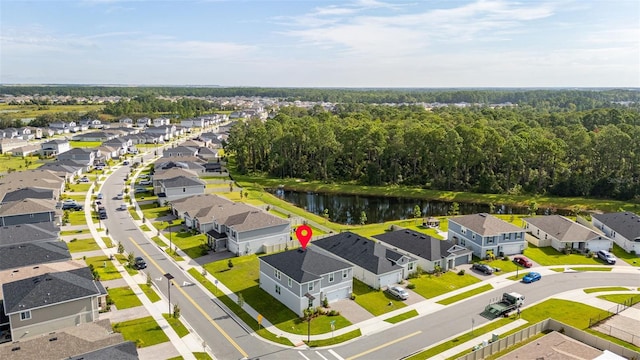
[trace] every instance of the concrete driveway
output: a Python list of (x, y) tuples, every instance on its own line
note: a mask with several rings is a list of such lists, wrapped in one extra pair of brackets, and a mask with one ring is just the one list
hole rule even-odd
[(355, 302), (354, 300), (347, 299), (343, 299), (330, 304), (330, 310), (334, 310), (339, 311), (341, 315), (354, 324), (373, 318), (374, 316)]

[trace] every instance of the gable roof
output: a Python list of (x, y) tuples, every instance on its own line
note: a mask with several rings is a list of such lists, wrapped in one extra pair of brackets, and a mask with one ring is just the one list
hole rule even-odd
[(100, 295), (106, 293), (103, 287), (94, 281), (90, 269), (87, 267), (77, 269), (63, 272), (49, 273), (33, 277), (7, 283), (2, 285), (3, 289), (5, 313), (8, 315), (15, 313), (46, 306), (50, 306), (62, 302), (68, 301)]
[(60, 228), (52, 222), (42, 222), (40, 223), (36, 223), (15, 225), (0, 227), (0, 247), (8, 245), (18, 244), (30, 242), (49, 241), (53, 241), (58, 239)]
[(153, 175), (153, 180), (161, 180), (174, 178), (180, 176), (184, 176), (192, 178), (198, 178), (198, 174), (191, 170), (180, 168), (172, 168), (164, 171), (160, 171), (156, 170)]
[(351, 232), (343, 232), (335, 235), (313, 241), (313, 244), (370, 272), (377, 274), (383, 274), (400, 270), (403, 268), (395, 263), (404, 256), (373, 241), (359, 236)]
[[(397, 230), (373, 236), (374, 238), (392, 246), (401, 249), (421, 258), (431, 261), (435, 261), (446, 257), (450, 255), (461, 255), (470, 253), (472, 251), (467, 249), (455, 248), (453, 242), (449, 240), (440, 240), (427, 235), (410, 230)], [(449, 251), (453, 249), (456, 251)]]
[(562, 216), (558, 215), (549, 215), (547, 216), (524, 218), (522, 220), (534, 226), (561, 241), (586, 241), (603, 237), (602, 235), (584, 226)]
[(0, 209), (0, 216), (9, 216), (27, 214), (40, 213), (51, 212), (55, 212), (55, 207), (56, 203), (54, 200), (44, 199), (34, 199), (28, 198), (20, 201), (6, 202)]
[(489, 214), (483, 213), (474, 214), (450, 218), (449, 221), (452, 221), (471, 230), (477, 234), (484, 236), (498, 235), (504, 233), (521, 232), (525, 230)]
[(20, 201), (28, 198), (37, 199), (47, 199), (54, 200), (54, 193), (52, 189), (41, 188), (33, 187), (24, 188), (6, 192), (0, 201), (0, 203), (3, 203), (15, 201)]
[(636, 239), (640, 239), (640, 216), (631, 212), (618, 212), (614, 213), (596, 214), (591, 216), (596, 219), (627, 239), (631, 241)]
[(352, 268), (352, 265), (345, 262), (332, 255), (320, 253), (311, 246), (305, 250), (297, 249), (260, 257), (260, 261), (263, 261), (300, 284), (316, 280), (321, 279), (323, 275), (342, 270)]
[(229, 227), (239, 232), (249, 231), (259, 229), (276, 226), (288, 224), (289, 222), (281, 218), (264, 212), (260, 210), (254, 210), (234, 215), (228, 217), (224, 224)]
[(166, 188), (176, 187), (191, 186), (205, 186), (206, 184), (205, 182), (197, 178), (193, 178), (184, 176), (179, 176), (163, 180), (163, 186)]
[(63, 241), (49, 241), (47, 242), (30, 242), (5, 246), (0, 247), (0, 271), (10, 269), (14, 269), (27, 266), (43, 264), (51, 262), (66, 261), (71, 260), (71, 256), (67, 244)]
[(225, 198), (212, 194), (200, 194), (191, 196), (175, 200), (171, 202), (171, 206), (179, 212), (187, 212), (191, 215), (200, 218), (200, 216), (196, 214), (204, 209), (210, 208), (214, 206), (231, 205), (233, 202)]
[[(201, 220), (201, 222), (208, 222), (214, 220), (220, 224), (226, 224), (228, 218), (238, 214), (240, 214), (256, 210), (257, 209), (244, 203), (232, 202), (228, 204), (220, 204), (207, 207), (198, 210), (194, 216)], [(237, 224), (237, 219), (232, 222)]]

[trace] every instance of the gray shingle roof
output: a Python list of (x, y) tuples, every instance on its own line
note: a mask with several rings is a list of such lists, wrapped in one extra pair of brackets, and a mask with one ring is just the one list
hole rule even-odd
[(319, 279), (324, 275), (329, 273), (351, 268), (351, 265), (331, 255), (323, 254), (309, 246), (306, 250), (297, 249), (260, 257), (259, 259), (265, 262), (300, 284)]
[(183, 198), (175, 200), (171, 203), (173, 208), (180, 212), (188, 212), (192, 216), (196, 216), (200, 219), (200, 215), (193, 215), (192, 213), (198, 214), (201, 210), (209, 208), (213, 206), (231, 205), (233, 202), (225, 198), (212, 194), (199, 194), (192, 196)]
[(120, 360), (138, 360), (139, 358), (136, 344), (130, 341), (127, 341), (122, 343), (106, 347), (87, 353), (69, 357), (68, 360), (111, 360), (115, 359)]
[(455, 217), (449, 219), (450, 223), (452, 221), (465, 227), (480, 235), (485, 236), (499, 235), (505, 233), (520, 232), (525, 231), (518, 227), (489, 214), (483, 213), (478, 214), (474, 214)]
[(39, 188), (33, 187), (26, 187), (28, 188), (19, 189), (7, 192), (4, 196), (0, 201), (0, 203), (10, 202), (15, 201), (20, 201), (28, 198), (41, 199), (54, 199), (54, 193), (52, 189)]
[(337, 256), (346, 260), (366, 270), (375, 274), (383, 274), (402, 269), (402, 267), (396, 264), (397, 260), (401, 259), (403, 255), (385, 247), (380, 244), (365, 238), (359, 236), (351, 232), (344, 232), (338, 234), (317, 240), (313, 242), (314, 245), (326, 250)]
[(158, 170), (157, 167), (153, 175), (153, 180), (161, 180), (168, 179), (180, 176), (185, 176), (194, 178), (198, 178), (197, 173), (191, 170), (181, 168), (171, 168), (167, 170), (163, 171)]
[(20, 244), (29, 242), (54, 241), (58, 239), (60, 228), (52, 222), (40, 222), (42, 223), (23, 224), (0, 227), (0, 247), (9, 245)]
[(178, 177), (167, 179), (162, 182), (165, 188), (179, 187), (186, 186), (205, 186), (206, 183), (196, 178), (191, 178), (184, 176), (178, 176)]
[[(452, 254), (448, 251), (455, 245), (450, 240), (440, 240), (424, 234), (409, 230), (398, 230), (373, 236), (374, 238), (392, 246), (403, 250), (414, 255), (432, 261), (436, 261)], [(464, 250), (457, 255), (470, 253), (472, 250)]]
[(546, 216), (523, 218), (522, 220), (536, 227), (559, 240), (568, 242), (579, 241), (586, 241), (602, 237), (602, 235), (584, 226), (562, 216), (558, 215), (550, 215)]
[(289, 222), (278, 217), (259, 210), (255, 210), (234, 215), (228, 217), (224, 224), (229, 227), (239, 232), (249, 231), (259, 229), (275, 226), (284, 225)]
[(617, 213), (594, 214), (593, 217), (627, 239), (631, 241), (635, 239), (640, 239), (640, 216), (631, 212), (615, 212)]
[(16, 269), (22, 267), (47, 263), (54, 262), (71, 260), (71, 256), (67, 244), (63, 241), (50, 241), (48, 242), (31, 242), (0, 247), (0, 271), (10, 269)]
[(63, 272), (51, 273), (11, 282), (3, 284), (4, 303), (5, 311), (7, 315), (36, 308), (53, 305), (62, 302), (94, 296), (100, 295), (104, 293), (104, 288), (93, 280), (92, 273), (88, 267)]
[(0, 216), (11, 216), (15, 215), (28, 214), (50, 212), (55, 212), (55, 207), (56, 203), (54, 200), (40, 199), (29, 199), (31, 198), (18, 201), (10, 202), (3, 204), (0, 208)]

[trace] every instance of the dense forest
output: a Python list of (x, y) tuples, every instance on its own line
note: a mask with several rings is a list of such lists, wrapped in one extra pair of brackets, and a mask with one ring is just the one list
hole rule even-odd
[(418, 106), (382, 106), (358, 104), (343, 104), (331, 113), (318, 106), (309, 110), (291, 107), (282, 109), (275, 118), (265, 121), (253, 120), (237, 123), (231, 130), (225, 149), (233, 155), (240, 173), (265, 173), (271, 176), (342, 182), (355, 182), (365, 185), (404, 184), (432, 189), (517, 194), (521, 193), (603, 197), (627, 200), (640, 197), (640, 113), (633, 109), (604, 108), (585, 111), (548, 112), (530, 107), (442, 107), (430, 111)]
[(395, 103), (444, 103), (448, 104), (461, 102), (483, 104), (510, 103), (549, 109), (586, 110), (610, 105), (614, 102), (630, 101), (640, 104), (640, 92), (636, 89), (629, 90), (617, 89), (446, 89), (389, 89), (379, 88), (373, 89), (315, 88), (274, 88), (240, 87), (119, 87), (97, 86), (9, 86), (0, 86), (0, 94), (15, 95), (38, 95), (83, 97), (96, 96), (121, 96), (126, 97), (165, 96), (230, 97), (239, 96), (276, 98), (288, 101), (295, 100), (340, 103), (363, 103), (370, 104)]

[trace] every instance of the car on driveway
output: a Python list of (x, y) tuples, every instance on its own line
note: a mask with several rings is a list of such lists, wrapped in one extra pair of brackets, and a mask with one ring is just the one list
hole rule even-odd
[(145, 188), (137, 187), (134, 189), (134, 193), (144, 193), (149, 191)]
[(90, 181), (91, 180), (87, 177), (85, 176), (79, 179), (78, 180), (79, 183), (89, 183)]
[(141, 180), (140, 182), (139, 180), (139, 185), (148, 186), (148, 185), (152, 185), (152, 181), (150, 180)]
[(134, 261), (134, 265), (133, 266), (134, 268), (139, 270), (144, 269), (148, 266), (147, 265), (145, 261), (142, 257), (136, 257)]
[(62, 208), (62, 210), (71, 210), (78, 211), (83, 209), (83, 206), (75, 202), (73, 203), (63, 203)]
[(404, 289), (398, 286), (390, 286), (386, 291), (391, 295), (396, 298), (401, 300), (405, 300), (409, 298), (409, 293)]
[(603, 250), (599, 250), (597, 253), (598, 258), (599, 258), (608, 264), (612, 265), (616, 263), (616, 259), (613, 254), (612, 255), (609, 251)]
[(513, 258), (513, 261), (517, 264), (522, 266), (526, 268), (529, 268), (533, 266), (533, 263), (529, 259), (524, 256), (518, 255)]
[(541, 279), (541, 274), (537, 272), (530, 272), (524, 276), (522, 280), (523, 283), (529, 283), (537, 281)]
[(493, 268), (487, 264), (481, 263), (474, 263), (471, 268), (474, 270), (481, 272), (487, 275), (489, 275), (493, 274), (494, 270), (494, 268)]

